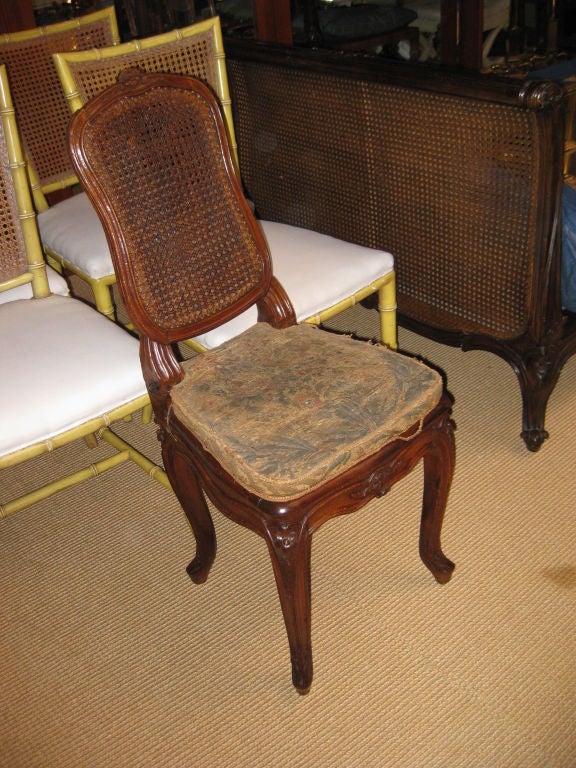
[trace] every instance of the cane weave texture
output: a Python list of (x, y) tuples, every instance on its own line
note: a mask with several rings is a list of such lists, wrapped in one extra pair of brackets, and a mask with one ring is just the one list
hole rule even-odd
[(266, 499), (285, 500), (303, 495), (325, 483), (395, 439), (425, 416), (438, 402), (442, 393), (442, 381), (438, 373), (421, 363), (380, 346), (325, 332), (303, 323), (280, 331), (260, 322), (239, 337), (204, 355), (192, 359), (186, 378), (171, 391), (174, 413), (228, 472), (245, 488)]
[(67, 53), (54, 57), (60, 75), (61, 85), (70, 103), (73, 112), (106, 88), (115, 83), (120, 72), (132, 66), (150, 72), (167, 72), (192, 75), (207, 83), (215, 92), (226, 114), (231, 142), (235, 150), (235, 142), (225, 64), (219, 17), (215, 17), (185, 28), (107, 49)]
[(25, 150), (31, 159), (44, 191), (69, 184), (75, 177), (68, 156), (67, 139), (67, 128), (69, 120), (69, 111), (51, 55), (60, 51), (81, 50), (113, 45), (119, 41), (114, 9), (110, 8), (73, 20), (44, 27), (6, 35), (0, 38), (0, 61), (6, 64)]
[[(140, 297), (140, 303), (152, 321), (166, 331), (184, 328), (213, 316), (254, 291), (259, 292), (263, 277), (264, 261), (242, 211), (237, 205), (237, 192), (232, 185), (233, 169), (212, 161), (213, 155), (220, 155), (223, 138), (205, 101), (192, 92), (153, 87), (147, 90), (133, 110), (118, 101), (90, 121), (90, 129), (84, 132), (84, 153), (90, 159), (93, 173), (107, 191), (107, 207), (113, 211), (124, 252), (130, 254), (130, 270)], [(148, 211), (144, 227), (141, 215), (142, 210)]]
[(1, 238), (0, 249), (0, 285), (19, 276), (28, 270), (28, 262), (23, 234), (19, 222), (19, 207), (16, 198), (9, 157), (3, 128), (0, 123), (1, 134), (0, 139), (0, 229)]
[[(478, 101), (335, 75), (228, 58), (228, 70), (244, 184), (263, 218), (308, 228), (394, 253), (397, 266), (399, 311), (436, 327), (511, 339), (524, 333), (528, 322), (527, 310), (534, 288), (534, 255), (537, 251), (535, 219), (538, 205), (537, 181), (541, 160), (535, 148), (536, 115), (505, 104)], [(472, 260), (462, 260), (462, 252), (475, 254)]]

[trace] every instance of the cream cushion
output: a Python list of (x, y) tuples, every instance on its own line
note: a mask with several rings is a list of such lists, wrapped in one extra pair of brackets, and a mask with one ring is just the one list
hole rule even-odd
[[(46, 268), (50, 290), (54, 294), (65, 296), (69, 296), (69, 288), (67, 282), (64, 277), (51, 267), (47, 266)], [(0, 292), (0, 304), (21, 299), (31, 299), (33, 295), (32, 287), (30, 283)]]
[(96, 213), (85, 193), (80, 193), (58, 203), (38, 214), (37, 219), (41, 239), (44, 246), (77, 267), (82, 273), (93, 279), (99, 279), (113, 274), (112, 262), (104, 230)]
[(146, 393), (139, 358), (139, 343), (129, 333), (80, 301), (68, 297), (53, 296), (43, 299), (13, 301), (0, 306), (0, 353), (4, 374), (0, 379), (0, 457), (25, 447), (46, 441), (59, 434), (131, 401)]
[[(285, 289), (294, 307), (297, 319), (300, 322), (337, 304), (393, 270), (395, 261), (390, 253), (350, 243), (309, 230), (269, 221), (260, 221), (261, 225), (268, 242), (273, 264), (274, 273)], [(96, 279), (113, 274), (111, 257), (102, 225), (87, 196), (81, 192), (38, 215), (38, 222), (41, 238), (45, 246), (79, 268), (84, 274)], [(197, 339), (204, 347), (211, 349), (236, 336), (257, 322), (257, 309), (252, 307), (240, 316)]]

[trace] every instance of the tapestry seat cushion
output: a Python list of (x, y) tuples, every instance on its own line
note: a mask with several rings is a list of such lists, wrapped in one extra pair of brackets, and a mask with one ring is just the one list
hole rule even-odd
[(270, 500), (289, 500), (307, 493), (370, 455), (422, 420), (440, 400), (443, 382), (437, 372), (418, 361), (378, 345), (327, 332), (310, 325), (297, 325), (281, 331), (259, 322), (244, 333), (214, 350), (193, 358), (181, 383), (172, 389), (173, 414), (193, 433), (207, 451), (241, 484), (257, 495)]

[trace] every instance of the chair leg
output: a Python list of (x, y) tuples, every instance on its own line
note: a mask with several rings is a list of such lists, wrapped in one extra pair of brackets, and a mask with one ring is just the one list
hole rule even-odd
[(301, 528), (287, 524), (267, 525), (266, 541), (268, 545), (289, 642), (291, 658), (293, 684), (299, 693), (306, 694), (311, 686), (313, 674), (311, 639), (311, 579), (310, 572), (311, 536), (306, 526)]
[(423, 459), (424, 469), (424, 488), (419, 547), (420, 557), (438, 582), (442, 584), (449, 582), (455, 566), (442, 552), (440, 537), (445, 508), (453, 475), (455, 456), (454, 429), (451, 419), (446, 415), (442, 423), (436, 427), (430, 443)]
[(196, 553), (194, 558), (186, 568), (188, 574), (194, 583), (200, 584), (205, 582), (216, 555), (216, 538), (213, 522), (196, 472), (186, 457), (180, 452), (171, 440), (162, 440), (162, 455), (165, 468), (172, 487), (191, 525), (196, 541)]
[(99, 311), (113, 321), (116, 319), (116, 314), (113, 299), (112, 286), (100, 283), (96, 281), (91, 281), (90, 285), (92, 289), (95, 301), (96, 307)]
[(380, 319), (381, 342), (392, 349), (397, 349), (397, 318), (396, 289), (395, 272), (391, 272), (388, 280), (378, 289), (378, 310)]

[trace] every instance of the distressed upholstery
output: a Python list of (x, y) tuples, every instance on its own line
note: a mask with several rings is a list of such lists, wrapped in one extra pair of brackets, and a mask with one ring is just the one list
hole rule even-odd
[(172, 390), (173, 413), (196, 435), (203, 445), (238, 482), (255, 494), (279, 501), (295, 498), (311, 491), (395, 439), (420, 420), (436, 405), (443, 391), (440, 376), (428, 366), (382, 347), (320, 331), (313, 326), (299, 325), (280, 331), (260, 322), (244, 334), (209, 354), (197, 356), (188, 369), (187, 377)]

